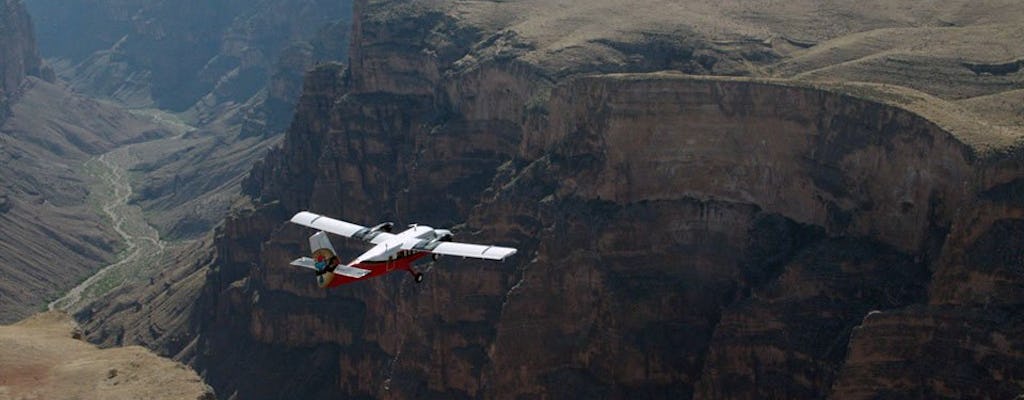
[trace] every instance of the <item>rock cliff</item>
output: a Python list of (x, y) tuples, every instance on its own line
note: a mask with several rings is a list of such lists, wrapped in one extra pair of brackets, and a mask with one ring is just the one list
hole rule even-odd
[[(873, 19), (835, 4), (828, 14), (840, 31), (828, 31), (803, 18), (828, 6), (795, 1), (793, 16), (737, 4), (680, 6), (653, 0), (647, 7), (600, 1), (568, 7), (537, 1), (452, 3), (364, 1), (356, 1), (349, 68), (326, 64), (308, 74), (298, 109), (283, 143), (255, 167), (243, 185), (247, 198), (217, 230), (210, 253), (188, 267), (185, 289), (198, 298), (171, 314), (188, 317), (167, 335), (149, 332), (142, 313), (122, 324), (90, 325), (92, 339), (109, 343), (141, 341), (191, 363), (223, 394), (247, 398), (305, 397), (458, 398), (579, 397), (589, 398), (942, 397), (1014, 397), (1023, 393), (1018, 310), (1022, 295), (1024, 132), (1010, 124), (991, 124), (946, 95), (875, 83), (837, 83), (820, 75), (785, 72), (772, 79), (766, 71), (789, 71), (785, 60), (816, 59), (817, 45), (860, 30), (887, 29), (905, 19), (927, 24), (946, 17), (912, 8)], [(442, 259), (420, 285), (398, 275), (324, 292), (311, 285), (311, 276), (283, 266), (304, 249), (308, 231), (282, 222), (303, 208), (366, 224), (383, 221), (455, 226), (457, 239), (513, 244), (520, 253), (504, 264)], [(360, 244), (337, 241), (346, 256), (357, 254)], [(972, 17), (939, 7), (966, 24)], [(195, 336), (187, 345), (166, 338)]]
[(0, 122), (1, 124), (9, 112), (7, 103), (10, 97), (18, 91), (23, 80), (28, 76), (39, 76), (44, 72), (42, 62), (37, 51), (32, 23), (23, 3), (19, 0), (4, 0), (0, 5), (0, 37), (5, 38), (0, 45)]

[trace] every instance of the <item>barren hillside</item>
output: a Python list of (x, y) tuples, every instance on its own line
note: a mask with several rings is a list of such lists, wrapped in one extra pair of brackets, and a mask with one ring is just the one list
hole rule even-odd
[(84, 163), (94, 156), (121, 145), (171, 135), (172, 131), (158, 121), (73, 93), (54, 79), (37, 55), (30, 19), (21, 1), (5, 0), (0, 9), (0, 66), (3, 82), (0, 92), (0, 278), (0, 322), (15, 321), (40, 310), (45, 303), (85, 278), (102, 264), (112, 260), (120, 245), (102, 212), (90, 200), (91, 177), (83, 168)]
[(68, 316), (58, 313), (44, 313), (10, 326), (0, 326), (0, 399), (140, 399), (211, 400), (216, 398), (211, 389), (203, 383), (196, 373), (184, 365), (158, 357), (140, 346), (102, 350), (72, 336), (80, 336), (81, 332)]

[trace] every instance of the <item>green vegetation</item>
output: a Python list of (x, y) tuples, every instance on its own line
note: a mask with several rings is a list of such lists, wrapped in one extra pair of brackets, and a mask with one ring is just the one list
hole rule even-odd
[(72, 311), (108, 294), (120, 287), (149, 281), (149, 278), (159, 273), (159, 268), (169, 255), (166, 249), (168, 244), (160, 239), (158, 231), (148, 224), (140, 207), (128, 204), (132, 191), (127, 170), (134, 162), (129, 146), (103, 155), (84, 164), (82, 169), (94, 178), (91, 183), (87, 202), (96, 212), (109, 218), (114, 231), (122, 238), (123, 244), (117, 255), (116, 262), (104, 268), (59, 299), (50, 303), (50, 308), (57, 308)]

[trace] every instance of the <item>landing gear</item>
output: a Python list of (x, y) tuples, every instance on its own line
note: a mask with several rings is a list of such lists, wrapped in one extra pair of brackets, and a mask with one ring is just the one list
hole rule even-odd
[(422, 282), (424, 277), (422, 273), (416, 271), (411, 268), (407, 269), (412, 276), (413, 276), (414, 280), (417, 284)]

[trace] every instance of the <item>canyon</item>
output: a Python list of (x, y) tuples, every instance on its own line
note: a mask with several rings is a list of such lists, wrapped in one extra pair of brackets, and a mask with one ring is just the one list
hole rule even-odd
[[(159, 84), (182, 85), (202, 74), (203, 64), (181, 64), (176, 72), (158, 69), (176, 65), (167, 61), (192, 55), (194, 43), (167, 41), (137, 23), (144, 18), (169, 25), (180, 34), (191, 35), (166, 16), (171, 12), (186, 20), (222, 6), (211, 4), (180, 11), (175, 4), (156, 5), (151, 2), (58, 2), (5, 0), (0, 11), (0, 73), (0, 277), (0, 323), (15, 322), (49, 307), (75, 310), (117, 288), (151, 280), (141, 274), (158, 274), (152, 262), (196, 239), (221, 218), (249, 165), (279, 139), (301, 87), (301, 74), (311, 64), (344, 56), (347, 3), (343, 2), (293, 2), (270, 9), (245, 2), (233, 4), (227, 15), (249, 12), (211, 28), (225, 30), (221, 37), (193, 37), (213, 45), (214, 53), (198, 53), (220, 61), (224, 76), (206, 74), (204, 90), (187, 112), (177, 112), (166, 104), (180, 99), (143, 99), (155, 68)], [(57, 389), (14, 390), (17, 397), (108, 396), (56, 384)], [(132, 352), (103, 352), (88, 356), (92, 360), (117, 362), (118, 355), (136, 355)], [(42, 365), (32, 371), (67, 369), (58, 365)], [(94, 35), (100, 38), (68, 46), (69, 42)], [(18, 363), (4, 364), (0, 375), (7, 375)], [(40, 32), (43, 51), (36, 50), (36, 32)], [(113, 266), (106, 274), (94, 275), (102, 266)], [(145, 392), (125, 389), (128, 398)], [(42, 11), (33, 22), (28, 11)], [(95, 76), (94, 72), (128, 74)], [(140, 217), (136, 213), (140, 206), (148, 211)], [(172, 91), (158, 90), (158, 95), (173, 95)], [(149, 370), (131, 376), (148, 376)], [(124, 48), (124, 43), (143, 43)], [(110, 84), (128, 85), (111, 89)], [(160, 241), (161, 234), (172, 242)]]
[[(129, 203), (144, 208), (146, 220), (167, 240), (187, 242), (201, 237), (223, 217), (250, 165), (279, 140), (299, 94), (303, 71), (315, 63), (344, 56), (346, 15), (351, 9), (344, 3), (299, 1), (270, 8), (244, 3), (183, 9), (149, 2), (62, 2), (5, 0), (2, 15), (2, 56), (3, 85), (0, 89), (0, 178), (0, 238), (0, 322), (12, 322), (33, 314), (105, 265), (118, 263), (119, 253), (129, 247), (108, 223), (109, 217), (102, 209), (102, 178), (90, 174), (89, 162), (116, 150), (131, 184)], [(175, 35), (194, 35), (176, 25), (175, 19), (196, 19), (213, 9), (224, 14), (211, 29), (221, 34), (194, 37), (213, 50), (201, 64), (172, 64), (159, 57), (183, 58), (194, 52), (179, 40), (162, 40), (141, 21), (172, 25)], [(174, 102), (195, 102), (187, 111), (178, 112), (162, 104), (161, 98), (135, 102), (147, 90), (104, 86), (110, 84), (151, 86), (143, 76), (174, 86), (201, 79), (203, 65), (219, 64), (226, 68), (203, 86), (204, 93)], [(121, 72), (131, 76), (96, 77), (92, 71)], [(68, 37), (90, 37), (79, 46), (68, 46)], [(36, 46), (36, 30), (41, 32), (45, 62)], [(153, 66), (180, 68), (154, 75)], [(222, 88), (241, 86), (253, 89), (239, 92)], [(39, 11), (34, 25), (29, 10)], [(146, 45), (123, 47), (128, 42), (140, 42)], [(241, 75), (252, 82), (235, 84)]]
[[(1024, 116), (1021, 11), (1011, 1), (920, 3), (910, 1), (681, 2), (544, 1), (468, 2), (355, 0), (345, 63), (311, 62), (283, 140), (268, 142), (269, 153), (243, 157), (231, 171), (258, 160), (245, 177), (233, 171), (237, 186), (210, 190), (233, 208), (208, 236), (201, 235), (221, 214), (214, 212), (187, 230), (170, 223), (197, 192), (184, 191), (168, 202), (158, 184), (142, 189), (138, 200), (161, 231), (198, 238), (171, 256), (149, 284), (122, 288), (76, 313), (87, 339), (104, 346), (141, 344), (193, 367), (224, 398), (663, 398), (1014, 398), (1024, 393), (1021, 302), (1024, 297)], [(310, 276), (285, 264), (305, 251), (309, 231), (284, 222), (295, 212), (306, 209), (363, 224), (385, 221), (452, 226), (458, 240), (515, 245), (520, 253), (502, 264), (442, 258), (420, 285), (399, 274), (329, 291), (319, 290)], [(206, 175), (194, 149), (137, 169), (149, 177)], [(343, 255), (357, 255), (360, 243), (335, 241)], [(178, 99), (172, 109), (203, 108)]]
[(102, 265), (111, 262), (120, 245), (114, 232), (105, 222), (105, 216), (90, 203), (89, 185), (92, 178), (82, 171), (81, 165), (92, 157), (120, 146), (138, 141), (172, 135), (172, 129), (147, 117), (71, 92), (58, 81), (36, 52), (31, 21), (20, 1), (5, 1), (1, 16), (5, 33), (0, 70), (4, 71), (0, 118), (0, 223), (0, 300), (0, 323), (13, 322), (39, 311), (45, 303), (88, 276)]
[[(1022, 132), (1014, 110), (978, 106), (987, 97), (1015, 96), (1020, 74), (984, 76), (956, 64), (950, 49), (910, 66), (956, 77), (949, 86), (973, 91), (968, 98), (930, 90), (927, 76), (904, 80), (919, 32), (879, 45), (872, 35), (815, 31), (795, 18), (777, 22), (775, 39), (743, 40), (746, 28), (714, 37), (709, 25), (728, 26), (729, 5), (711, 10), (718, 19), (673, 32), (666, 2), (640, 8), (604, 3), (559, 9), (539, 2), (459, 3), (357, 1), (348, 68), (326, 64), (307, 75), (304, 93), (285, 141), (254, 169), (242, 187), (248, 198), (218, 230), (210, 250), (163, 285), (176, 292), (126, 292), (110, 310), (125, 310), (137, 299), (165, 311), (189, 289), (199, 300), (169, 316), (103, 311), (90, 317), (126, 323), (93, 325), (92, 336), (103, 343), (144, 342), (203, 370), (219, 392), (246, 397), (329, 397), (339, 392), (358, 397), (409, 398), (613, 397), (658, 398), (868, 397), (902, 392), (926, 398), (1020, 395), (1018, 320), (1013, 315), (1021, 285), (1017, 239)], [(303, 251), (306, 232), (282, 222), (303, 208), (367, 224), (383, 220), (455, 225), (459, 239), (515, 244), (521, 255), (503, 265), (444, 259), (420, 286), (398, 276), (326, 293), (283, 264)], [(875, 83), (844, 83), (820, 71), (852, 64), (848, 52), (871, 62)], [(844, 21), (851, 31), (885, 32), (905, 22), (863, 22), (855, 12)], [(978, 26), (945, 33), (967, 48)], [(160, 322), (162, 335), (137, 326), (187, 317), (188, 328)], [(974, 18), (951, 9), (914, 18)], [(977, 53), (977, 64), (994, 63), (998, 56)], [(664, 27), (664, 36), (636, 32)]]
[(27, 0), (26, 5), (37, 22), (41, 50), (62, 80), (74, 91), (134, 110), (158, 111), (159, 118), (175, 124), (188, 134), (148, 141), (135, 151), (141, 154), (139, 162), (130, 167), (138, 178), (133, 181), (139, 195), (131, 199), (145, 210), (147, 218), (168, 240), (191, 240), (202, 236), (223, 218), (243, 176), (268, 148), (278, 143), (289, 122), (301, 88), (303, 73), (315, 64), (345, 58), (351, 5), (348, 1), (305, 0), (275, 1), (200, 1), (187, 4), (169, 1)]

